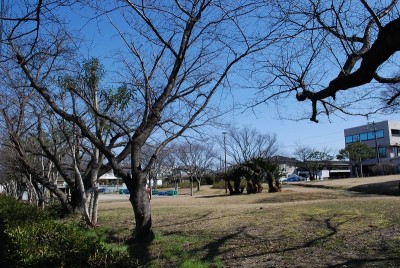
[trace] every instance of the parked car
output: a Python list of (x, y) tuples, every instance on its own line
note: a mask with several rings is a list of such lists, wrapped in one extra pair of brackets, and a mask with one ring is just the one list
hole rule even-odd
[(297, 175), (293, 174), (294, 175), (290, 175), (286, 180), (283, 181), (286, 182), (293, 182), (304, 181), (304, 178), (301, 177)]

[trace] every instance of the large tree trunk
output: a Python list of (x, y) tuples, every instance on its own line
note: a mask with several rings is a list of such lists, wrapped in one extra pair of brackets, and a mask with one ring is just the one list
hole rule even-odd
[(81, 188), (80, 190), (79, 187), (72, 187), (70, 188), (71, 196), (71, 202), (74, 212), (74, 213), (84, 215), (86, 200), (86, 199), (82, 194)]
[(136, 144), (132, 141), (131, 148), (131, 178), (125, 178), (124, 180), (126, 184), (130, 194), (130, 201), (133, 208), (135, 219), (135, 225), (134, 240), (145, 240), (153, 238), (151, 212), (150, 199), (146, 189), (147, 178), (146, 174), (142, 171), (140, 153), (141, 155), (140, 145)]
[(146, 178), (140, 171), (135, 174), (132, 185), (127, 186), (130, 193), (130, 201), (132, 205), (136, 223), (135, 230), (135, 239), (140, 240), (151, 238), (153, 236), (152, 227), (151, 209), (149, 196), (146, 190)]

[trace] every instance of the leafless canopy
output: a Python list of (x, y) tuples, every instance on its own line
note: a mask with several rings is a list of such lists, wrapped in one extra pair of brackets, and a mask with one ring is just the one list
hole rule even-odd
[[(269, 74), (260, 75), (267, 78), (260, 82), (264, 86), (260, 94), (264, 97), (254, 105), (273, 99), (277, 99), (281, 101), (294, 93), (298, 101), (311, 101), (312, 110), (308, 115), (311, 120), (317, 122), (317, 114), (324, 113), (329, 116), (332, 112), (338, 112), (367, 115), (378, 111), (385, 105), (381, 98), (382, 84), (391, 84), (400, 82), (397, 52), (400, 48), (400, 29), (399, 6), (398, 0), (384, 1), (350, 1), (306, 0), (302, 1), (277, 1), (276, 6), (281, 12), (280, 16), (285, 20), (280, 32), (290, 38), (276, 48), (275, 52), (267, 57), (261, 68)], [(400, 95), (395, 94), (387, 97), (386, 101), (391, 102)]]
[(245, 127), (240, 129), (231, 129), (226, 137), (226, 143), (227, 153), (234, 162), (234, 164), (238, 164), (256, 158), (261, 157), (267, 159), (277, 154), (279, 147), (276, 134), (265, 134), (258, 131), (249, 127)]
[[(87, 1), (13, 1), (13, 12), (4, 18), (3, 67), (12, 79), (19, 78), (28, 86), (36, 91), (58, 117), (69, 122), (84, 140), (94, 148), (96, 155), (104, 156), (102, 170), (113, 169), (115, 174), (123, 179), (131, 194), (131, 201), (135, 214), (137, 235), (144, 237), (151, 233), (151, 214), (149, 201), (144, 190), (146, 175), (151, 169), (160, 151), (169, 143), (189, 129), (206, 123), (216, 115), (208, 108), (217, 89), (228, 88), (231, 74), (243, 70), (247, 59), (267, 48), (280, 37), (276, 34), (279, 24), (269, 19), (271, 11), (263, 1), (217, 1), (205, 0), (183, 1), (115, 1), (110, 3)], [(107, 70), (112, 76), (106, 81), (108, 86), (101, 85), (97, 63), (87, 70), (86, 76), (90, 81), (80, 80), (81, 47), (84, 43), (79, 38), (73, 23), (75, 18), (82, 15), (114, 30), (114, 38), (120, 44), (115, 52), (117, 71)], [(150, 144), (154, 150), (146, 164), (142, 160), (142, 151)], [(126, 170), (121, 163), (126, 158), (130, 158), (130, 170)], [(251, 26), (262, 21), (266, 28), (261, 31)], [(70, 106), (64, 107), (59, 104), (65, 96)], [(78, 16), (71, 11), (83, 10)]]

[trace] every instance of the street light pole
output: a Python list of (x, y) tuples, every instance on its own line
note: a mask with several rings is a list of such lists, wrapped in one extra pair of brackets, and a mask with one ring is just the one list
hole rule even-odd
[[(222, 135), (223, 133), (224, 149), (224, 172), (225, 174), (227, 170), (225, 169), (227, 169), (226, 156), (226, 138), (227, 132), (223, 132)], [(227, 193), (227, 181), (225, 181), (225, 193)]]

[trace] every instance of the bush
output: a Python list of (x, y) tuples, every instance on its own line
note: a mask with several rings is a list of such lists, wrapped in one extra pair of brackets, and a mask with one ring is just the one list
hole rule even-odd
[(85, 230), (74, 225), (51, 221), (45, 221), (28, 226), (27, 225), (10, 228), (6, 231), (6, 236), (8, 241), (7, 254), (8, 262), (18, 267), (38, 266), (51, 267), (104, 267), (119, 263), (129, 258), (126, 253), (109, 251), (93, 231)]
[(50, 219), (50, 215), (42, 210), (39, 209), (27, 203), (21, 202), (14, 199), (15, 198), (0, 195), (0, 227), (2, 224), (5, 228), (8, 226), (23, 225), (28, 223), (30, 224), (34, 222), (41, 222), (39, 221)]
[(394, 164), (385, 162), (381, 162), (383, 163), (376, 164), (370, 167), (370, 170), (373, 176), (386, 175), (398, 174), (399, 172), (398, 167)]
[(73, 223), (69, 223), (52, 220), (48, 214), (35, 207), (19, 202), (12, 198), (0, 196), (0, 267), (59, 267), (127, 267), (132, 266), (131, 260), (126, 248), (113, 248), (108, 245), (92, 230), (85, 229)]

